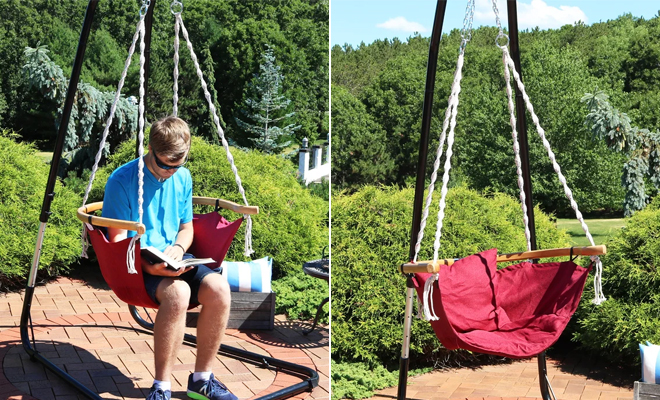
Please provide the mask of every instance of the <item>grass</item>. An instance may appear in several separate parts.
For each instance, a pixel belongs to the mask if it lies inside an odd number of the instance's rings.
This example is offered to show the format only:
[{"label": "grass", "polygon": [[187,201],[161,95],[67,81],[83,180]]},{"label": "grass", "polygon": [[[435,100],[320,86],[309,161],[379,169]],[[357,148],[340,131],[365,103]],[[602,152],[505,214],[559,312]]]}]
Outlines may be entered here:
[{"label": "grass", "polygon": [[37,152],[36,155],[40,158],[46,163],[50,163],[52,159],[53,153],[54,152]]},{"label": "grass", "polygon": [[[604,243],[621,228],[625,226],[625,219],[621,218],[616,219],[584,219],[594,240],[596,245],[606,244]],[[588,246],[590,243],[583,230],[580,223],[577,219],[557,219],[557,228],[566,230],[571,237],[572,244],[576,246]]]}]

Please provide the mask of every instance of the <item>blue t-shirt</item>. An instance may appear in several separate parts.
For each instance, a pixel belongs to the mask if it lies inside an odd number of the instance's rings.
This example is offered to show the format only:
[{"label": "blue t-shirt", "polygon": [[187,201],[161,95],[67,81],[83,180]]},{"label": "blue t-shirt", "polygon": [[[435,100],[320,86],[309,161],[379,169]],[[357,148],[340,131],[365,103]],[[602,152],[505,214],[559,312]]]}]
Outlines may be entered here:
[{"label": "blue t-shirt", "polygon": [[[157,179],[145,165],[143,169],[144,173],[143,193],[143,223],[146,228],[146,232],[141,238],[141,247],[153,246],[162,251],[168,246],[172,245],[175,241],[181,224],[191,222],[193,217],[192,206],[192,181],[190,173],[186,168],[180,168],[169,178],[161,183]],[[106,183],[102,213],[102,217],[133,221],[139,221],[138,208],[138,158],[116,169],[111,175]],[[136,232],[128,230],[128,237],[136,236]]]}]

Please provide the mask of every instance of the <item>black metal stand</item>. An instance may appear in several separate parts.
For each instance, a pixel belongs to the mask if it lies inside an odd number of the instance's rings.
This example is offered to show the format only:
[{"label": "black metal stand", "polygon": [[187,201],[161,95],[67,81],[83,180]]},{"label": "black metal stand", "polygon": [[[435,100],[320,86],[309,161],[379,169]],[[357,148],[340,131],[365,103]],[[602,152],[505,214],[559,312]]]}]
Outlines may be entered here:
[{"label": "black metal stand", "polygon": [[[438,0],[435,13],[430,43],[423,107],[422,122],[422,130],[420,138],[417,174],[416,178],[414,204],[409,255],[409,260],[413,260],[421,219],[425,186],[425,179],[429,137],[431,123],[437,61],[447,0]],[[412,281],[412,275],[408,274],[406,294],[406,301],[404,318],[403,341],[399,369],[399,377],[397,399],[402,400],[406,398],[407,381],[409,365],[409,350],[412,321],[412,306],[415,290]]]},{"label": "black metal stand", "polygon": [[[329,259],[325,258],[325,254],[321,259],[307,262],[303,266],[303,272],[308,275],[312,277],[329,281]],[[317,308],[317,311],[311,328],[303,330],[302,333],[306,335],[312,332],[316,328],[320,314],[324,305],[329,301],[329,296],[321,302]]]},{"label": "black metal stand", "polygon": [[[28,329],[31,322],[31,308],[33,299],[40,256],[47,223],[50,213],[51,203],[55,195],[54,190],[57,178],[57,173],[62,154],[64,141],[76,93],[87,43],[97,5],[99,0],[89,0],[85,16],[63,110],[59,128],[40,216],[40,222],[33,259],[27,281],[20,323],[20,333],[23,347],[33,361],[38,361],[55,374],[71,385],[88,398],[97,400],[101,400],[101,396],[95,393],[45,357],[31,344]],[[318,385],[319,376],[317,371],[307,367],[228,346],[222,345],[218,353],[268,368],[271,368],[301,377],[302,381],[262,397],[256,400],[278,400],[293,396],[304,391],[310,391]],[[151,22],[155,5],[155,0],[151,0],[150,6],[145,17],[145,25],[147,32],[145,39],[145,48],[148,58],[150,43],[146,43],[151,36]],[[143,327],[153,331],[153,325],[141,319],[134,306],[129,306],[129,310],[136,321]],[[196,344],[196,337],[192,335],[186,335],[183,342],[190,345]]]},{"label": "black metal stand", "polygon": [[[446,5],[446,0],[438,0],[436,10],[429,52],[422,120],[422,130],[420,138],[419,153],[410,246],[410,261],[414,256],[414,249],[418,236],[421,219],[426,173],[427,152],[432,112],[433,94],[439,44]],[[529,221],[531,245],[532,251],[537,248],[535,231],[534,212],[532,197],[532,192],[525,108],[521,93],[515,84],[516,93],[515,102],[516,103],[517,129],[519,136],[520,152],[528,217]],[[412,300],[415,289],[411,287],[409,275],[406,302],[406,307],[404,325],[404,337],[399,371],[398,400],[405,400],[408,368],[408,350],[410,341],[409,337],[412,317]],[[517,71],[521,75],[517,17],[516,0],[507,0],[507,7],[511,56]],[[547,375],[545,352],[538,355],[539,381],[541,393],[544,400],[551,400],[550,394],[552,390]]]},{"label": "black metal stand", "polygon": [[306,329],[301,332],[305,335],[306,335],[314,331],[317,325],[320,314],[324,305],[329,301],[329,297],[326,297],[319,305],[314,319],[312,327],[310,329]]}]

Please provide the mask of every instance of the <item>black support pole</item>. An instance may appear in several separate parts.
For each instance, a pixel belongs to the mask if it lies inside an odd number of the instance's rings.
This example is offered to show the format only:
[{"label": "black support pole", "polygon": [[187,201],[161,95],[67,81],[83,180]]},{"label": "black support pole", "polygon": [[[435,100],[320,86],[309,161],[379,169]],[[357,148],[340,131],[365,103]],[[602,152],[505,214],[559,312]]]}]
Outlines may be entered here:
[{"label": "black support pole", "polygon": [[33,361],[37,361],[81,392],[85,396],[92,399],[100,399],[100,397],[76,380],[70,375],[43,356],[31,345],[28,330],[28,324],[31,318],[31,308],[40,256],[46,225],[50,215],[51,204],[55,194],[54,190],[57,179],[57,174],[63,150],[63,146],[76,94],[86,48],[98,0],[90,0],[87,7],[67,92],[64,104],[48,178],[47,184],[41,211],[39,231],[36,242],[34,256],[28,277],[20,323],[20,334],[23,347]]},{"label": "black support pole", "polygon": [[[526,205],[529,222],[531,249],[537,250],[533,201],[532,196],[532,187],[529,157],[529,150],[526,119],[526,110],[522,94],[517,85],[514,84],[515,90],[516,119],[519,138],[520,153],[525,195],[526,195]],[[514,63],[516,70],[522,79],[520,59],[516,0],[507,0],[507,7],[511,57]]]},{"label": "black support pole", "polygon": [[[428,151],[429,136],[431,123],[437,61],[447,0],[438,0],[430,42],[422,116],[422,127],[419,145],[419,151],[414,203],[413,217],[411,231],[409,259],[413,260],[420,225],[424,198],[426,166]],[[412,304],[414,292],[411,275],[407,276],[406,303],[402,349],[399,368],[399,377],[397,399],[402,400],[406,398],[407,381],[409,365],[409,351],[412,317]]]},{"label": "black support pole", "polygon": [[[514,85],[515,89],[515,98],[517,122],[517,129],[519,136],[520,153],[524,187],[526,198],[527,215],[529,219],[530,239],[531,250],[537,249],[532,191],[531,173],[529,159],[529,150],[526,120],[526,110],[522,94],[517,85]],[[508,0],[507,5],[509,34],[511,57],[514,63],[516,69],[522,80],[518,31],[517,11],[516,0]],[[547,377],[547,370],[545,352],[541,352],[537,357],[538,361],[539,383],[541,395],[544,400],[551,400],[549,383]]]},{"label": "black support pole", "polygon": [[443,24],[447,2],[446,0],[438,0],[435,15],[430,44],[429,53],[427,64],[427,71],[422,114],[422,126],[419,147],[419,152],[414,202],[413,216],[411,234],[409,260],[413,260],[415,249],[415,245],[418,238],[418,233],[421,222],[421,217],[423,206],[425,186],[425,179],[428,150],[429,136],[432,117],[432,111],[439,44],[440,44]]}]

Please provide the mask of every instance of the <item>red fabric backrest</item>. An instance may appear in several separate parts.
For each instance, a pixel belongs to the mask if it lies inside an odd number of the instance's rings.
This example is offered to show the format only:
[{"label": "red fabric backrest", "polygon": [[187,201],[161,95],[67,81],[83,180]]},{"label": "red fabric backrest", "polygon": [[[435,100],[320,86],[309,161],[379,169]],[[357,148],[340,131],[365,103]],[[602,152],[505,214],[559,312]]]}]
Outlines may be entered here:
[{"label": "red fabric backrest", "polygon": [[497,270],[496,262],[497,250],[493,249],[481,253],[469,256],[459,260],[450,266],[442,267],[440,271],[438,284],[442,298],[442,302],[446,317],[457,332],[464,332],[476,329],[485,330],[491,330],[496,328],[495,315],[496,306],[495,301],[495,290],[492,280]]},{"label": "red fabric backrest", "polygon": [[589,270],[579,266],[571,261],[536,264],[525,262],[509,266],[499,271],[495,279],[495,285],[497,289],[498,306],[503,310],[509,321],[500,320],[500,329],[507,329],[510,325],[510,321],[517,322],[519,326],[521,321],[543,315],[555,315],[569,318],[577,308]]},{"label": "red fabric backrest", "polygon": [[235,235],[243,220],[243,218],[230,222],[216,212],[205,214],[195,214],[193,218],[194,236],[193,242],[187,251],[198,258],[213,258],[217,263],[207,264],[211,268],[217,268],[223,261]]}]

